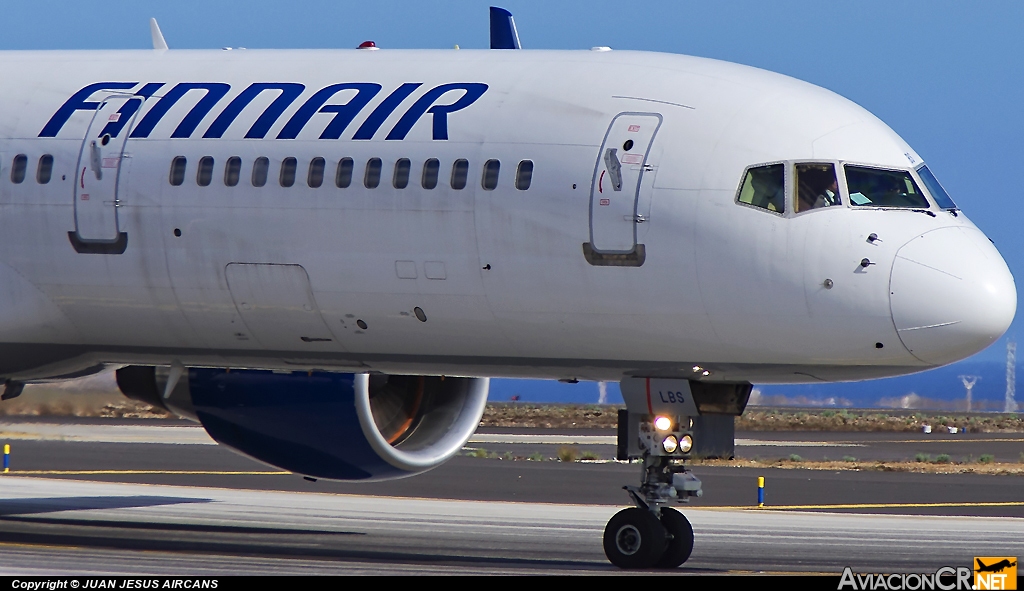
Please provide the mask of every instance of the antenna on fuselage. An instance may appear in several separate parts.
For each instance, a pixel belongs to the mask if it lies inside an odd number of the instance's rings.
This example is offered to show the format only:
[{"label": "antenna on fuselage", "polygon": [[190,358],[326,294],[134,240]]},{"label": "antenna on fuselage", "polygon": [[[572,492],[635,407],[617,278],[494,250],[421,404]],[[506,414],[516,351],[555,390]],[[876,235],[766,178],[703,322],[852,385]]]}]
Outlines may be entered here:
[{"label": "antenna on fuselage", "polygon": [[168,50],[168,46],[157,22],[156,18],[150,18],[150,29],[152,38],[153,48],[155,50]]},{"label": "antenna on fuselage", "polygon": [[490,49],[521,49],[519,38],[512,14],[508,10],[501,8],[492,6],[490,9]]}]

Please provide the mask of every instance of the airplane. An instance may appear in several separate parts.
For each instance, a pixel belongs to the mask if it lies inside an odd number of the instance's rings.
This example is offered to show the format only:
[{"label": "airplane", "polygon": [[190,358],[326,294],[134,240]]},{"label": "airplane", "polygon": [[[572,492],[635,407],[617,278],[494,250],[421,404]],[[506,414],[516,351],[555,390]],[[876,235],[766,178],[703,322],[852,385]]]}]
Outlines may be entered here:
[{"label": "airplane", "polygon": [[702,494],[700,481],[687,466],[701,419],[742,414],[753,384],[851,381],[913,373],[954,362],[986,348],[1006,331],[1016,311],[1015,281],[994,245],[957,206],[915,150],[869,111],[827,90],[780,74],[706,58],[595,47],[576,51],[522,50],[510,13],[492,9],[492,50],[389,50],[365,42],[356,50],[171,50],[152,20],[153,49],[126,51],[5,51],[0,58],[0,284],[0,371],[7,400],[25,385],[115,369],[121,392],[199,422],[217,442],[267,464],[313,478],[362,481],[407,477],[436,467],[457,453],[479,425],[492,376],[620,382],[627,406],[619,426],[623,456],[643,463],[641,484],[625,487],[634,505],[611,518],[602,538],[609,561],[622,568],[677,568],[693,551],[693,528],[675,506]]},{"label": "airplane", "polygon": [[977,565],[977,572],[1000,572],[1008,568],[1016,566],[1017,562],[1006,559],[1001,560],[989,565],[985,565],[980,559],[976,559]]}]

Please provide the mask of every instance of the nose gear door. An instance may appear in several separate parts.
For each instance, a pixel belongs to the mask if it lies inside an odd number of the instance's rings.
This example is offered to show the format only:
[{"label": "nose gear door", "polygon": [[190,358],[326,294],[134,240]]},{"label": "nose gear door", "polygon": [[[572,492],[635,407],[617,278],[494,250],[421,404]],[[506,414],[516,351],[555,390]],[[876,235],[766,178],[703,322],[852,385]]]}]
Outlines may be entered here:
[{"label": "nose gear door", "polygon": [[143,99],[137,96],[125,95],[111,95],[104,100],[96,111],[84,138],[76,171],[74,199],[75,238],[84,243],[113,243],[121,239],[118,217],[118,186],[125,145],[135,114],[139,112]]},{"label": "nose gear door", "polygon": [[586,255],[591,264],[642,265],[641,245],[637,244],[637,225],[646,221],[637,208],[642,192],[648,188],[644,182],[645,172],[653,171],[653,164],[649,161],[654,140],[662,121],[662,115],[655,113],[639,113],[625,112],[617,115],[612,121],[607,131],[599,153],[592,182],[590,205],[590,243],[583,246]]}]

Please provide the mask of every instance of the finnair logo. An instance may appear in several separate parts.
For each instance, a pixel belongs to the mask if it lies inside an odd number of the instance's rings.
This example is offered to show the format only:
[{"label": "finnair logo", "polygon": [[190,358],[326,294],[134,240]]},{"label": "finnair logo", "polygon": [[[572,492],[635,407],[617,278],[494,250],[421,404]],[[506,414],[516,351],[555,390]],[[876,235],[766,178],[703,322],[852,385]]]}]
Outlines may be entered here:
[{"label": "finnair logo", "polygon": [[[308,97],[292,115],[277,134],[275,139],[295,139],[317,113],[333,115],[319,134],[319,139],[339,139],[354,119],[382,91],[382,85],[374,83],[338,83],[321,88]],[[108,97],[113,93],[131,95],[98,135],[117,136],[133,117],[142,105],[165,87],[166,83],[102,82],[88,85],[73,95],[58,109],[39,133],[39,137],[55,137],[77,111],[97,111],[102,103],[94,99],[94,94]],[[230,84],[211,82],[181,82],[163,91],[154,104],[138,121],[130,133],[130,138],[147,138],[176,103],[190,93],[199,99],[170,134],[170,138],[192,138],[201,123],[221,102],[231,89]],[[448,140],[448,115],[466,108],[479,99],[489,87],[482,83],[447,83],[432,88],[417,98],[386,135],[384,140],[403,140],[424,115],[432,115],[432,140]],[[276,97],[264,110],[246,133],[245,138],[264,139],[290,105],[304,93],[306,86],[298,83],[252,83],[220,109],[215,119],[202,134],[201,138],[221,138],[243,109],[264,92],[276,93]],[[404,83],[390,93],[372,110],[352,136],[354,140],[372,140],[391,114],[421,87],[423,83]],[[349,91],[347,102],[338,103],[331,100],[342,91]]]}]

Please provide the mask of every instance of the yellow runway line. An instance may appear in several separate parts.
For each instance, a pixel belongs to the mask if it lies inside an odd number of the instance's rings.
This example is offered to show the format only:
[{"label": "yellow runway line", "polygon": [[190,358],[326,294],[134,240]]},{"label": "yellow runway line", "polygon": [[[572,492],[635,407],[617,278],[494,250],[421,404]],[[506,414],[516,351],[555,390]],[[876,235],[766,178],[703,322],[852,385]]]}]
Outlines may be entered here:
[{"label": "yellow runway line", "polygon": [[282,471],[212,471],[190,470],[20,470],[8,474],[9,476],[22,475],[147,475],[289,475],[293,473]]},{"label": "yellow runway line", "polygon": [[748,505],[742,506],[715,506],[693,507],[703,509],[740,510],[789,510],[812,509],[869,509],[892,508],[932,508],[955,507],[1007,507],[1024,506],[1024,501],[1008,501],[1006,502],[953,502],[931,503],[882,503],[848,504],[798,505],[767,505],[762,508]]},{"label": "yellow runway line", "polygon": [[997,439],[917,439],[895,440],[859,441],[842,441],[828,442],[835,444],[853,444],[868,445],[882,443],[911,444],[922,443],[1001,443],[1010,442],[1019,443],[1024,442],[1024,438],[999,438]]}]

